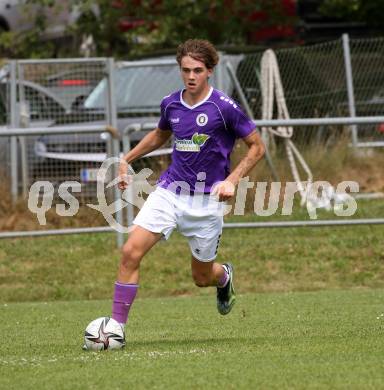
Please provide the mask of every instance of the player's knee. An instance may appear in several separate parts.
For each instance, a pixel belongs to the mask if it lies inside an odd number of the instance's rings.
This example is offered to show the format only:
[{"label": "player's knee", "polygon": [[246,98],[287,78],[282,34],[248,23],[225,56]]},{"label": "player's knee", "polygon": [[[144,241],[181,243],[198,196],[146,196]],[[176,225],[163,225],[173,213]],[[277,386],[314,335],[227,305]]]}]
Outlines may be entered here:
[{"label": "player's knee", "polygon": [[142,256],[140,249],[135,245],[129,242],[128,242],[126,243],[125,243],[122,249],[121,264],[124,268],[136,268],[139,266]]},{"label": "player's knee", "polygon": [[211,285],[212,278],[210,274],[206,273],[197,272],[193,272],[192,275],[195,285],[199,287],[206,287]]}]

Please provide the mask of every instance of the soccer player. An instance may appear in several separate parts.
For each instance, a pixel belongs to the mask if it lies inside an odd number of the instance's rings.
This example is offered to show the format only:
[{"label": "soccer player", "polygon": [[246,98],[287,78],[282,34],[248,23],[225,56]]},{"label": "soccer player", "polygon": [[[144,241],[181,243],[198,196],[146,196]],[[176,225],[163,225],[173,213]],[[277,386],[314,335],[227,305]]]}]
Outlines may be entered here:
[{"label": "soccer player", "polygon": [[[208,81],[219,59],[217,52],[213,45],[205,40],[190,39],[178,47],[176,58],[180,68],[184,89],[163,98],[161,105],[161,115],[157,128],[149,133],[131,150],[124,156],[119,168],[119,188],[123,190],[129,185],[128,164],[163,145],[174,134],[174,147],[172,155],[172,163],[159,179],[156,190],[149,196],[133,222],[134,227],[122,249],[122,254],[115,287],[112,313],[112,317],[124,326],[138,289],[140,264],[144,255],[161,239],[168,239],[175,227],[187,238],[192,256],[191,260],[192,276],[196,285],[200,287],[215,286],[217,290],[217,308],[220,314],[224,315],[230,312],[235,301],[233,282],[233,267],[230,263],[222,264],[215,262],[223,224],[222,204],[234,196],[235,188],[241,178],[247,174],[264,155],[264,146],[253,122],[248,118],[237,104],[222,92],[211,87]],[[237,138],[241,138],[249,148],[238,165],[230,172],[230,154]]]}]

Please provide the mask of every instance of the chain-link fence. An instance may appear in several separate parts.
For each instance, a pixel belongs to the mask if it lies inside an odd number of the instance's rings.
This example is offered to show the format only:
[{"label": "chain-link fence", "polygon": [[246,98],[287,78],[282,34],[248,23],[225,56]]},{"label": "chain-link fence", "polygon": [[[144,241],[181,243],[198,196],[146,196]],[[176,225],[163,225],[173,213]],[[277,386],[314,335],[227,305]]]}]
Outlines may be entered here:
[{"label": "chain-link fence", "polygon": [[[331,42],[326,44],[277,50],[275,52],[278,62],[287,105],[291,118],[308,118],[330,116],[338,116],[333,103],[334,99],[347,101],[343,55],[340,42]],[[262,102],[260,72],[261,60],[263,52],[246,56],[238,71],[238,77],[257,119],[261,117]],[[329,65],[333,70],[331,74],[329,71]]]},{"label": "chain-link fence", "polygon": [[[275,51],[278,62],[288,110],[292,118],[315,118],[351,116],[348,94],[345,54],[342,39],[335,41],[304,47],[280,49]],[[368,116],[379,115],[384,112],[384,73],[381,65],[384,61],[384,37],[375,39],[350,40],[351,61],[354,90],[355,111],[358,116]],[[261,70],[261,60],[263,52],[246,56],[237,69],[237,76],[256,119],[262,117]],[[358,132],[358,141],[384,141],[384,125],[362,125],[357,128]],[[323,128],[308,128],[304,130],[306,141],[310,139],[316,142],[328,139],[335,129]],[[303,137],[303,130],[299,136]]]},{"label": "chain-link fence", "polygon": [[[5,113],[2,117],[4,125],[13,128],[37,128],[67,126],[90,124],[109,124],[107,96],[103,97],[103,108],[98,112],[92,112],[81,109],[83,103],[89,94],[108,74],[107,63],[106,59],[83,60],[32,60],[12,61],[3,68],[3,76],[1,82],[2,99]],[[8,173],[12,180],[12,186],[16,183],[16,192],[26,194],[30,185],[37,180],[48,180],[52,182],[56,189],[63,180],[79,180],[81,176],[81,168],[76,160],[72,159],[70,155],[80,144],[83,152],[92,151],[98,148],[106,149],[106,137],[96,134],[78,135],[22,136],[6,140],[2,137],[2,145],[7,154]],[[82,195],[84,199],[94,194],[93,190],[84,189]],[[89,167],[95,169],[100,165],[92,161]],[[17,141],[17,147],[11,145]],[[78,143],[80,137],[84,142]],[[13,157],[14,161],[10,163]]]},{"label": "chain-link fence", "polygon": [[[384,38],[368,39],[356,39],[350,41],[355,103],[357,116],[370,116],[383,115],[384,111],[384,73],[383,69],[384,57]],[[368,139],[376,141],[384,141],[384,123],[382,125],[359,127],[358,135],[360,139]]]}]

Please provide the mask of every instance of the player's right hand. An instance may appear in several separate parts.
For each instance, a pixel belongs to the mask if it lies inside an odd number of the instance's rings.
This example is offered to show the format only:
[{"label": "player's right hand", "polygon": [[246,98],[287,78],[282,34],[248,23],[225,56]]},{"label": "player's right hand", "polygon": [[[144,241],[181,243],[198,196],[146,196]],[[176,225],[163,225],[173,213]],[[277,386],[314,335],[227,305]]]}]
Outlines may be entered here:
[{"label": "player's right hand", "polygon": [[121,190],[125,190],[131,184],[133,180],[133,176],[129,172],[129,164],[123,159],[121,159],[120,162],[118,174],[118,180],[119,178],[118,187]]},{"label": "player's right hand", "polygon": [[235,186],[232,182],[228,180],[223,180],[225,181],[218,182],[213,188],[211,192],[211,195],[215,197],[220,202],[226,201],[234,197],[235,191]]}]

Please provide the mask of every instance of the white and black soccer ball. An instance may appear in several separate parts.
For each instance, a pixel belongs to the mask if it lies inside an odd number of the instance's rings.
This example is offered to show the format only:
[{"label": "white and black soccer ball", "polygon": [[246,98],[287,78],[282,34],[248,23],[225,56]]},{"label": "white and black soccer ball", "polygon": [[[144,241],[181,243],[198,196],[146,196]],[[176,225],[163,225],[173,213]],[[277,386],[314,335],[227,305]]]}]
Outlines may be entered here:
[{"label": "white and black soccer ball", "polygon": [[125,336],[123,327],[115,320],[109,317],[101,317],[96,319],[89,323],[85,330],[84,338],[85,344],[84,349],[95,351],[108,350],[114,350],[123,348],[125,345]]}]

